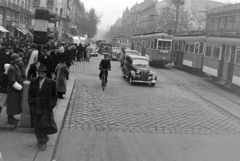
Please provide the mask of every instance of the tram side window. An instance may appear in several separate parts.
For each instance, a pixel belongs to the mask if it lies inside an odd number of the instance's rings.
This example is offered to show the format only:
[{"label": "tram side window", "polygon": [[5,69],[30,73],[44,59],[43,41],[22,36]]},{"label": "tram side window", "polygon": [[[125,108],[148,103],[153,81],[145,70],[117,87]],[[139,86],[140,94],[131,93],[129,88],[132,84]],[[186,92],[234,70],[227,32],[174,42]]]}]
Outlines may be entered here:
[{"label": "tram side window", "polygon": [[199,53],[199,49],[200,45],[199,43],[195,43],[195,49],[194,53],[197,54]]},{"label": "tram side window", "polygon": [[158,41],[158,48],[156,49],[162,50],[163,42],[162,41]]},{"label": "tram side window", "polygon": [[187,42],[185,45],[185,50],[183,51],[188,52],[189,50],[189,44]]},{"label": "tram side window", "polygon": [[201,54],[203,54],[203,50],[204,44],[202,41],[200,44],[200,50],[199,54],[203,55]]},{"label": "tram side window", "polygon": [[224,61],[226,62],[230,62],[231,46],[226,46],[225,50],[225,54]]},{"label": "tram side window", "polygon": [[194,53],[194,44],[190,44],[190,53]]},{"label": "tram side window", "polygon": [[220,59],[220,47],[214,46],[213,49],[213,53],[212,58],[216,59]]},{"label": "tram side window", "polygon": [[154,49],[154,40],[152,40],[151,43],[151,49]]},{"label": "tram side window", "polygon": [[154,49],[157,49],[157,42],[158,42],[156,38],[154,41]]},{"label": "tram side window", "polygon": [[212,46],[206,46],[206,52],[205,56],[207,57],[211,57],[212,55]]},{"label": "tram side window", "polygon": [[180,52],[183,51],[184,47],[184,42],[179,42],[179,50]]},{"label": "tram side window", "polygon": [[236,58],[235,62],[236,64],[240,64],[240,50],[237,50],[236,54]]},{"label": "tram side window", "polygon": [[171,46],[172,42],[171,41],[167,41],[166,44],[166,50],[171,50]]}]

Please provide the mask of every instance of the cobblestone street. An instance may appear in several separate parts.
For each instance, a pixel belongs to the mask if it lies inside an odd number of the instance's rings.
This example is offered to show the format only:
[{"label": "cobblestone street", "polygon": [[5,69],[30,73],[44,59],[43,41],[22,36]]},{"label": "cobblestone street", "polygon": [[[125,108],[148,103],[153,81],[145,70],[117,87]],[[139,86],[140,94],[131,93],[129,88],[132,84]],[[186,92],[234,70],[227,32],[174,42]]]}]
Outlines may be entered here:
[{"label": "cobblestone street", "polygon": [[98,66],[102,56],[97,57],[93,57],[90,62],[76,62],[71,68],[71,77],[76,79],[63,127],[56,150],[54,160],[87,161],[96,161],[100,160],[105,161],[170,161],[174,160],[181,161],[234,161],[240,158],[238,150],[240,144],[239,140],[240,126],[239,115],[240,117],[239,102],[239,97],[216,85],[209,80],[209,78],[202,74],[193,74],[170,67],[162,68],[150,68],[158,74],[158,81],[154,88],[146,84],[138,84],[130,85],[127,80],[122,78],[120,63],[117,61],[111,61],[112,66],[109,76],[108,83],[105,91],[102,91],[101,82],[98,77],[99,72]]},{"label": "cobblestone street", "polygon": [[[138,84],[132,86],[125,80],[121,76],[121,69],[118,61],[112,61],[112,70],[109,75],[109,82],[107,86],[106,91],[102,91],[98,75],[98,65],[100,61],[99,57],[92,58],[90,62],[85,62],[81,63],[75,62],[74,66],[71,70],[72,76],[77,77],[76,82],[69,107],[63,130],[72,129],[119,132],[152,133],[195,134],[238,134],[240,131],[240,125],[239,120],[234,117],[230,114],[221,110],[214,104],[210,101],[205,101],[199,97],[189,89],[193,89],[197,94],[201,95],[204,90],[206,95],[216,94],[215,92],[210,93],[206,87],[217,88],[217,87],[207,82],[197,81],[195,77],[183,72],[180,74],[188,75],[188,79],[173,73],[176,69],[154,69],[158,75],[158,84],[154,87]],[[169,79],[170,75],[174,80]],[[201,90],[196,91],[199,87]]]}]

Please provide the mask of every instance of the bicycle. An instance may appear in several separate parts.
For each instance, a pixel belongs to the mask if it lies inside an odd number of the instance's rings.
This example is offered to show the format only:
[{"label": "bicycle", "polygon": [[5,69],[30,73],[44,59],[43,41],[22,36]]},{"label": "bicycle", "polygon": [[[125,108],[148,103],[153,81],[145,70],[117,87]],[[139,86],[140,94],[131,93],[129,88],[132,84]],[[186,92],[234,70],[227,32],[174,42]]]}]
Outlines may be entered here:
[{"label": "bicycle", "polygon": [[106,83],[105,80],[106,82],[105,77],[105,72],[109,70],[109,68],[107,69],[102,69],[101,67],[102,74],[101,78],[102,82],[102,89],[104,92],[105,89]]}]

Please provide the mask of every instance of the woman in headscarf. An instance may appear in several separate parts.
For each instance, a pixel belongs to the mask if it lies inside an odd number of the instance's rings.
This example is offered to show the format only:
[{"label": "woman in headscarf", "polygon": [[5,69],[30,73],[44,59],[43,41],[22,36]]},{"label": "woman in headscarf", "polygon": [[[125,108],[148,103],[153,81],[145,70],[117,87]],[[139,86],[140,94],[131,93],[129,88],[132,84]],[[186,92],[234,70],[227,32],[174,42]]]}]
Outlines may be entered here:
[{"label": "woman in headscarf", "polygon": [[32,64],[36,64],[36,63],[38,59],[38,50],[34,50],[32,53],[27,66],[26,71],[27,78],[29,79],[29,74],[28,76],[30,68],[30,67]]},{"label": "woman in headscarf", "polygon": [[8,78],[7,71],[8,73],[8,69],[10,65],[10,64],[5,64],[4,67],[5,71],[0,77],[0,94],[3,99],[4,100],[2,104],[0,104],[0,114],[2,109],[2,108],[5,104],[6,99],[7,95]]}]

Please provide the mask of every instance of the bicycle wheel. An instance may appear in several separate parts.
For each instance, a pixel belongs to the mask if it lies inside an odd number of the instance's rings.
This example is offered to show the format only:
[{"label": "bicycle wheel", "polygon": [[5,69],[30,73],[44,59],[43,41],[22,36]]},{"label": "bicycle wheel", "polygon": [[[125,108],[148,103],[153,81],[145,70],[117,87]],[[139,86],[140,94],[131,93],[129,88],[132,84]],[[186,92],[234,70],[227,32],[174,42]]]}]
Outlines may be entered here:
[{"label": "bicycle wheel", "polygon": [[104,92],[105,86],[105,76],[103,74],[102,79],[102,88]]}]

